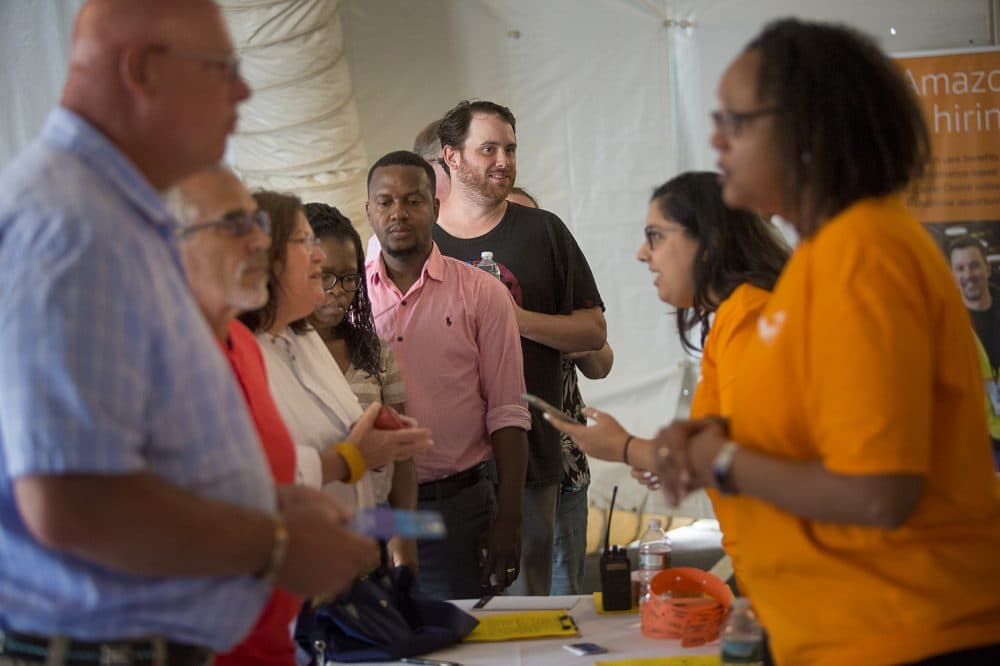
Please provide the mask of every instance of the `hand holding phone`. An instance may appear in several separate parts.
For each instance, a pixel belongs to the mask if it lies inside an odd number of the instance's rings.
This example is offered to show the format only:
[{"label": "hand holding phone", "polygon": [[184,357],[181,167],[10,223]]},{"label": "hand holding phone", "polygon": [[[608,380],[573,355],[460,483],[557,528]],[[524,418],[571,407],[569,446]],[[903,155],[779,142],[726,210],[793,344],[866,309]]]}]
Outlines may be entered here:
[{"label": "hand holding phone", "polygon": [[374,428],[381,430],[398,430],[406,427],[406,423],[402,420],[397,412],[387,405],[383,404],[374,423]]},{"label": "hand holding phone", "polygon": [[532,407],[556,419],[572,423],[577,423],[574,419],[564,412],[542,399],[530,393],[525,393],[521,395],[521,399],[528,403]]},{"label": "hand holding phone", "polygon": [[349,523],[349,527],[356,532],[373,538],[387,540],[395,536],[413,539],[443,539],[446,535],[446,527],[441,512],[424,510],[402,510],[377,507],[358,511]]}]

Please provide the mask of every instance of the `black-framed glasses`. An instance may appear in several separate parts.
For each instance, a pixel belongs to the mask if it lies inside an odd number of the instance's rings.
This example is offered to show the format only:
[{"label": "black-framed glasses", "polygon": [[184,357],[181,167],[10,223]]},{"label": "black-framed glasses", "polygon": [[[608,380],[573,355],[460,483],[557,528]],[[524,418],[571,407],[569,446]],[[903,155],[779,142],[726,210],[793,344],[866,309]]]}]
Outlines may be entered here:
[{"label": "black-framed glasses", "polygon": [[347,292],[354,292],[359,288],[363,278],[361,274],[357,273],[349,273],[340,275],[330,272],[323,272],[321,276],[322,284],[324,291],[328,292],[332,291],[337,284],[340,284],[342,289]]},{"label": "black-framed glasses", "polygon": [[650,250],[653,250],[658,243],[663,240],[665,235],[672,232],[685,232],[686,230],[681,227],[666,227],[646,226],[643,231],[646,242]]},{"label": "black-framed glasses", "polygon": [[256,229],[260,229],[264,234],[270,234],[271,221],[267,212],[262,210],[251,212],[243,210],[234,210],[224,214],[220,219],[183,227],[178,230],[178,236],[186,237],[198,231],[210,228],[218,228],[237,238],[246,236]]},{"label": "black-framed glasses", "polygon": [[157,46],[156,50],[165,54],[200,62],[219,70],[230,82],[237,82],[241,76],[241,59],[237,54],[231,54],[226,56],[170,46]]},{"label": "black-framed glasses", "polygon": [[783,110],[775,106],[750,111],[740,112],[726,109],[711,111],[711,117],[716,130],[727,138],[739,136],[748,124],[756,118],[779,113]]}]

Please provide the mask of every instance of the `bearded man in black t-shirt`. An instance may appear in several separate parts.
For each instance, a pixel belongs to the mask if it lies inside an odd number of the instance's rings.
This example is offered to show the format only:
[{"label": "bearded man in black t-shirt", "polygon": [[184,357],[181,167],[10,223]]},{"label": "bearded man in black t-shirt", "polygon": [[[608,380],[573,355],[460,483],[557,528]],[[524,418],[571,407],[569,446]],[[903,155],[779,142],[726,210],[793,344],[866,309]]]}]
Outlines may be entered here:
[{"label": "bearded man in black t-shirt", "polygon": [[[512,291],[522,344],[527,390],[558,406],[562,400],[562,354],[602,349],[607,337],[602,302],[589,265],[568,229],[555,214],[505,201],[516,179],[516,155],[515,118],[508,108],[488,101],[465,102],[459,104],[443,117],[438,129],[445,161],[452,175],[452,192],[442,204],[433,237],[443,254],[476,264],[485,250],[493,253],[503,280]],[[553,531],[562,464],[560,434],[535,413],[529,435],[530,453],[523,508],[523,536],[521,571],[510,591],[515,594],[546,594],[550,593]]]},{"label": "bearded man in black t-shirt", "polygon": [[951,269],[965,304],[969,311],[975,332],[988,358],[990,376],[984,378],[985,386],[991,414],[989,421],[995,459],[1000,469],[1000,391],[997,370],[1000,365],[1000,307],[996,306],[996,300],[990,286],[991,269],[982,243],[970,236],[963,236],[948,244],[948,258]]},{"label": "bearded man in black t-shirt", "polygon": [[990,287],[991,270],[982,244],[974,238],[966,236],[957,239],[950,244],[948,253],[949,263],[965,304],[969,311],[976,332],[989,357],[991,366],[995,369],[1000,363],[1000,307],[995,307],[994,295]]}]

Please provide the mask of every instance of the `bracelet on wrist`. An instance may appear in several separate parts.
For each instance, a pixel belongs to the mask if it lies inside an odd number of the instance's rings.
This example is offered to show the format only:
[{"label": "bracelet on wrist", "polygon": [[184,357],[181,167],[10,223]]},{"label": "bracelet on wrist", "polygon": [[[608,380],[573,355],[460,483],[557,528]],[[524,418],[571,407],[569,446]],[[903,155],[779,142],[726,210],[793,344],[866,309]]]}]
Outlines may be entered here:
[{"label": "bracelet on wrist", "polygon": [[288,533],[282,516],[275,516],[274,521],[273,542],[270,554],[267,562],[264,567],[253,575],[253,578],[267,582],[273,581],[285,558],[288,542]]},{"label": "bracelet on wrist", "polygon": [[629,434],[626,439],[623,448],[623,461],[625,464],[629,464],[628,459],[628,454],[630,445],[634,438],[634,435]]},{"label": "bracelet on wrist", "polygon": [[367,470],[367,466],[363,456],[357,446],[350,442],[345,441],[337,444],[333,447],[335,452],[340,455],[345,462],[348,468],[349,476],[345,483],[351,484],[355,483],[361,479]]}]

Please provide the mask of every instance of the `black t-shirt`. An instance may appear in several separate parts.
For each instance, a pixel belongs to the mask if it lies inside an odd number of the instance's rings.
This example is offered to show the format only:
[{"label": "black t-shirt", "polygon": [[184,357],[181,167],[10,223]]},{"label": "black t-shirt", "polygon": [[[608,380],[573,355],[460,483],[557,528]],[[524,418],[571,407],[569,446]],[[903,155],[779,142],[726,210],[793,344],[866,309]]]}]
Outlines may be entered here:
[{"label": "black t-shirt", "polygon": [[[997,294],[990,291],[993,298],[991,307],[984,311],[969,310],[975,332],[987,354],[991,370],[996,373],[1000,360],[1000,308],[997,304]],[[1000,450],[1000,439],[991,437],[994,448]]]},{"label": "black t-shirt", "polygon": [[[527,310],[547,314],[569,314],[574,310],[603,305],[589,265],[572,235],[561,220],[550,212],[509,203],[505,215],[492,230],[477,238],[461,239],[454,237],[438,226],[434,227],[433,236],[442,254],[475,264],[479,262],[482,251],[491,251],[501,271],[501,279],[511,291],[517,303]],[[526,389],[554,405],[562,405],[562,382],[561,353],[556,349],[522,338]],[[528,433],[530,449],[527,478],[527,486],[541,486],[559,483],[562,475],[560,434],[532,410],[532,430]]]},{"label": "black t-shirt", "polygon": [[993,294],[993,304],[988,310],[982,311],[969,310],[975,331],[987,354],[992,368],[996,369],[1000,363],[1000,306],[996,302],[997,295]]}]

